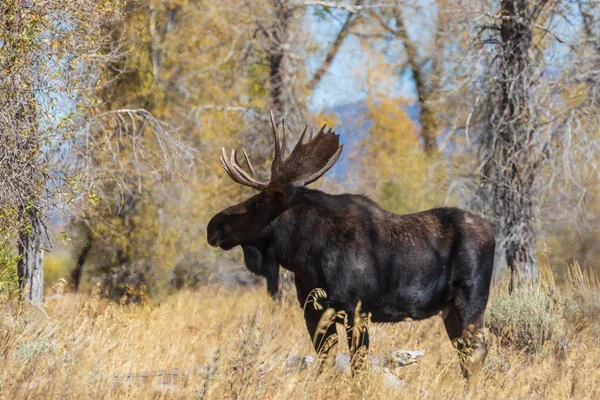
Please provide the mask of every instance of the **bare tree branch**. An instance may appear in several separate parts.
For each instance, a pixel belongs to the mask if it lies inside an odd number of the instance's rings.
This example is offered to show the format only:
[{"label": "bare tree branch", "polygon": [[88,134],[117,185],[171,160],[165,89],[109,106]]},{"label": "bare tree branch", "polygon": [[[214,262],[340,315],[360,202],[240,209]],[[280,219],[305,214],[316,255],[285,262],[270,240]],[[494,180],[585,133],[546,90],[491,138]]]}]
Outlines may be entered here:
[{"label": "bare tree branch", "polygon": [[[320,81],[329,68],[334,58],[342,45],[350,30],[355,23],[358,17],[358,12],[356,13],[349,12],[347,17],[342,27],[330,48],[323,62],[314,74],[307,86],[308,90],[313,90]],[[356,0],[356,6],[360,6],[363,2],[363,0]]]},{"label": "bare tree branch", "polygon": [[319,6],[329,8],[337,9],[341,9],[349,12],[353,14],[358,14],[361,10],[370,9],[379,9],[392,8],[397,7],[395,3],[368,4],[353,5],[336,2],[313,0],[302,0],[297,3],[293,5],[296,7],[302,7]]},{"label": "bare tree branch", "polygon": [[442,9],[441,0],[437,2],[438,18],[436,26],[434,48],[431,55],[432,66],[428,80],[425,71],[426,63],[419,59],[418,46],[409,36],[399,2],[391,9],[394,22],[394,26],[390,25],[381,14],[374,10],[370,10],[369,14],[377,23],[383,29],[402,42],[406,53],[407,63],[412,73],[420,109],[421,135],[426,153],[431,155],[437,151],[437,118],[431,104],[431,95],[439,91],[441,83],[444,53],[442,35],[445,28],[444,17]]},{"label": "bare tree branch", "polygon": [[335,2],[322,1],[314,0],[316,1],[307,0],[300,3],[296,4],[296,8],[297,7],[319,6],[324,7],[344,10],[352,14],[356,14],[360,12],[363,8],[363,6],[358,5],[352,5]]}]

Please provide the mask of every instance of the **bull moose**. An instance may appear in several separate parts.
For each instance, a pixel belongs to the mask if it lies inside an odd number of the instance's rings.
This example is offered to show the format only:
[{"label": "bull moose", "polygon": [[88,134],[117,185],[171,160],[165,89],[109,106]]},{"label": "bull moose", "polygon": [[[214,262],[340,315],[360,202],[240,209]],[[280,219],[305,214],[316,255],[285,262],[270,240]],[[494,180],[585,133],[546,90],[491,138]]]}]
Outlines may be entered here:
[{"label": "bull moose", "polygon": [[[234,182],[257,189],[259,193],[216,214],[207,226],[207,240],[210,245],[227,250],[239,245],[249,252],[246,260],[255,260],[254,266],[263,272],[280,266],[294,273],[298,300],[303,307],[306,325],[316,351],[320,354],[327,353],[331,347],[325,345],[336,334],[335,323],[323,329],[319,321],[331,309],[353,316],[359,303],[362,312],[370,314],[372,322],[398,322],[408,318],[419,321],[441,313],[449,339],[458,351],[462,372],[473,383],[484,362],[487,350],[483,329],[483,317],[489,294],[494,260],[495,244],[491,226],[481,217],[456,208],[439,208],[407,215],[399,215],[386,211],[365,196],[352,194],[332,195],[305,187],[332,169],[342,151],[338,135],[323,126],[313,138],[312,132],[306,141],[306,128],[290,154],[286,157],[286,128],[283,119],[281,139],[272,114],[271,121],[275,145],[270,181],[259,180],[245,150],[243,154],[247,169],[242,168],[233,149],[229,158],[224,149],[221,158],[222,166]],[[350,329],[348,337],[352,357],[369,347],[368,329]],[[320,305],[308,306],[306,301],[315,290],[324,294]]]}]

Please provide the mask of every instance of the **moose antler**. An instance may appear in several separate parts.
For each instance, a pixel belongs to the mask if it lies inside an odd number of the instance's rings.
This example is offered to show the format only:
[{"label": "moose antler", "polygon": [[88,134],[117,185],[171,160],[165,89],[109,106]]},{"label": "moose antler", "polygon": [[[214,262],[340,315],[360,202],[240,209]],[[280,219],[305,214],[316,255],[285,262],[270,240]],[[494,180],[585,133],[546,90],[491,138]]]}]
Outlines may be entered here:
[{"label": "moose antler", "polygon": [[330,129],[326,132],[324,124],[315,137],[311,133],[306,143],[304,140],[308,127],[306,126],[299,140],[289,156],[285,158],[287,135],[285,127],[285,120],[282,120],[282,137],[280,145],[279,135],[272,110],[270,114],[275,148],[274,158],[271,165],[271,178],[269,182],[259,181],[256,177],[254,169],[245,150],[243,152],[249,172],[243,169],[237,162],[236,151],[232,150],[231,155],[228,160],[224,148],[222,152],[221,161],[223,167],[231,178],[236,182],[260,190],[264,190],[270,186],[278,186],[287,184],[302,185],[307,185],[317,180],[331,168],[339,158],[343,148],[339,143],[339,136]]},{"label": "moose antler", "polygon": [[331,129],[325,131],[326,125],[323,125],[315,137],[311,132],[308,142],[304,143],[304,138],[308,129],[306,126],[299,140],[289,156],[284,161],[282,157],[285,147],[286,139],[285,120],[282,121],[282,144],[281,149],[278,149],[279,143],[279,134],[271,111],[271,120],[276,149],[275,150],[275,156],[271,168],[271,177],[270,184],[286,184],[307,185],[315,181],[331,169],[341,154],[343,146],[339,144],[339,136]]},{"label": "moose antler", "polygon": [[232,150],[230,158],[228,159],[224,148],[222,148],[222,153],[220,160],[223,167],[228,174],[235,182],[243,185],[252,187],[258,190],[264,190],[268,187],[269,183],[256,179],[256,173],[244,148],[243,150],[244,156],[250,172],[247,172],[238,164],[236,155],[237,155],[236,150]]}]

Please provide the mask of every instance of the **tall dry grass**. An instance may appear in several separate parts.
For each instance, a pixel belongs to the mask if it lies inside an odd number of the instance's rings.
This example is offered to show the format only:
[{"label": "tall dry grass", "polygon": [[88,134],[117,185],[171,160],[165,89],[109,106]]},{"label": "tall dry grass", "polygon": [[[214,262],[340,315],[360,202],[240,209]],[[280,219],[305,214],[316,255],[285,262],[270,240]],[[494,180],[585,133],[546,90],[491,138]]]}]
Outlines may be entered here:
[{"label": "tall dry grass", "polygon": [[[196,292],[180,292],[158,305],[123,306],[100,299],[97,292],[87,296],[66,295],[46,302],[47,317],[39,311],[3,298],[0,304],[0,397],[7,399],[30,398],[165,398],[250,399],[381,398],[450,399],[463,397],[464,383],[454,351],[445,333],[440,316],[425,321],[371,326],[371,354],[382,354],[397,349],[425,349],[425,355],[418,363],[391,371],[403,384],[393,384],[382,372],[368,371],[355,378],[336,370],[317,375],[315,369],[291,370],[285,366],[288,357],[313,353],[297,301],[291,297],[281,304],[272,303],[262,288],[247,291],[208,287]],[[598,318],[600,286],[595,278],[574,265],[566,285],[557,285],[546,277],[540,284],[524,288],[510,299],[501,287],[495,288],[487,315],[490,351],[480,379],[476,398],[540,399],[561,398],[600,399],[600,335]],[[179,368],[179,375],[174,377],[169,370],[159,377],[157,371]],[[346,344],[342,343],[339,350],[347,352]]]}]

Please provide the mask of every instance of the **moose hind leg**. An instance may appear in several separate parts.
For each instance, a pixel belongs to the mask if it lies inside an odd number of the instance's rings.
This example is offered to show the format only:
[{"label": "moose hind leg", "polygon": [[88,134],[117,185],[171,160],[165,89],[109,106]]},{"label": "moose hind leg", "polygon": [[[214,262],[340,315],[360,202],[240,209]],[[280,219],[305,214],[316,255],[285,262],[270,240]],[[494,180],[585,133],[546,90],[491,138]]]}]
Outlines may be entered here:
[{"label": "moose hind leg", "polygon": [[[473,392],[477,384],[479,373],[483,366],[487,355],[487,344],[484,332],[484,313],[487,302],[487,293],[479,293],[476,297],[458,295],[455,302],[455,313],[449,312],[448,318],[454,313],[456,317],[455,321],[449,320],[445,321],[446,328],[453,336],[460,332],[460,336],[452,338],[452,343],[457,351],[461,367],[463,374],[468,381],[467,390],[470,394]],[[472,290],[469,294],[476,294]]]},{"label": "moose hind leg", "polygon": [[479,373],[483,366],[487,355],[487,345],[484,333],[484,314],[488,301],[494,257],[493,240],[491,245],[487,246],[482,253],[471,250],[467,246],[461,254],[460,263],[463,271],[471,271],[463,276],[453,300],[453,305],[457,315],[460,337],[453,339],[453,344],[458,353],[464,376],[468,379],[467,391],[472,392],[476,386]]},{"label": "moose hind leg", "polygon": [[462,330],[459,315],[454,306],[451,306],[443,319],[446,331],[452,343],[458,354],[462,371],[465,377],[469,379],[478,373],[482,366],[487,353],[487,348],[483,334],[482,327],[478,328],[478,324],[470,324]]},{"label": "moose hind leg", "polygon": [[461,336],[452,341],[453,345],[457,351],[464,376],[470,381],[476,381],[478,375],[484,364],[487,354],[487,344],[483,329],[483,323],[476,323],[468,324],[463,330]]}]

